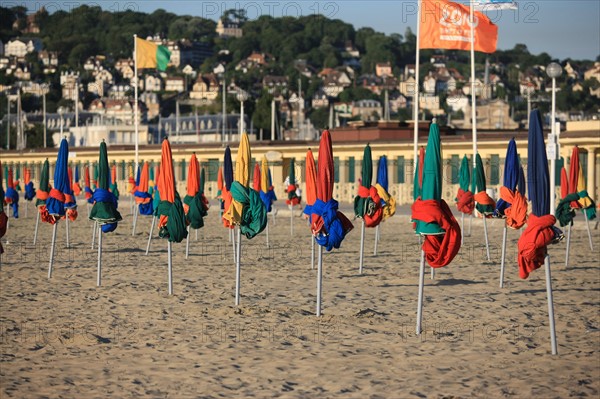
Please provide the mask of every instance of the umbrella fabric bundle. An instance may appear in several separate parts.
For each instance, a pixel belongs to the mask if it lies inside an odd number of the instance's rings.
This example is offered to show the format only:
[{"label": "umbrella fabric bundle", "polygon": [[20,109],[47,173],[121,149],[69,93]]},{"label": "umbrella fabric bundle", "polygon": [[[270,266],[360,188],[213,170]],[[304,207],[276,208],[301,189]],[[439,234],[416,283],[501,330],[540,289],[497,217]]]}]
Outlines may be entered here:
[{"label": "umbrella fabric bundle", "polygon": [[50,216],[46,206],[46,201],[48,200],[51,187],[50,188],[49,181],[49,163],[47,158],[42,167],[41,175],[40,180],[40,187],[36,191],[36,207],[37,207],[42,221],[46,223],[54,224],[57,220]]},{"label": "umbrella fabric bundle", "polygon": [[437,123],[432,123],[430,130],[423,168],[422,196],[416,199],[411,208],[412,212],[412,219],[416,221],[416,233],[425,236],[422,248],[426,258],[431,267],[438,268],[448,265],[460,250],[461,242],[461,232],[458,224],[446,202],[441,197],[441,187],[442,183],[441,170],[440,140],[439,131]]},{"label": "umbrella fabric bundle", "polygon": [[134,191],[135,201],[138,206],[139,214],[144,215],[152,215],[154,210],[153,209],[152,197],[149,192],[149,164],[146,162],[144,162],[141,169],[141,173],[139,183]]},{"label": "umbrella fabric bundle", "polygon": [[187,223],[194,229],[198,229],[204,226],[203,218],[208,215],[207,214],[206,204],[204,203],[203,194],[200,190],[200,180],[199,165],[195,154],[192,154],[189,165],[188,170],[187,193],[183,201],[184,205],[183,205],[186,216]]},{"label": "umbrella fabric bundle", "polygon": [[556,219],[553,215],[549,214],[550,208],[549,176],[547,159],[543,137],[541,116],[538,110],[534,110],[531,115],[530,120],[528,150],[528,187],[529,195],[532,205],[532,212],[528,219],[526,228],[518,242],[518,258],[520,278],[526,279],[532,271],[536,270],[544,263],[544,259],[547,253],[547,245],[562,238],[562,232],[554,226]]},{"label": "umbrella fabric bundle", "polygon": [[169,242],[180,242],[187,237],[185,215],[182,202],[175,188],[175,181],[171,149],[169,141],[165,138],[162,143],[161,166],[161,171],[158,180],[158,190],[160,194],[160,201],[157,212],[160,216],[159,225],[159,237],[168,239]]},{"label": "umbrella fabric bundle", "polygon": [[95,221],[101,228],[102,232],[106,233],[114,231],[117,227],[117,223],[123,219],[117,209],[118,202],[115,196],[109,189],[109,169],[106,142],[100,143],[99,164],[99,175],[97,181],[98,185],[93,195],[94,205],[91,210],[89,219]]},{"label": "umbrella fabric bundle", "polygon": [[[232,201],[231,186],[233,182],[233,168],[230,148],[227,146],[224,153],[223,174],[224,183],[222,189],[223,212],[222,219],[223,223],[225,227],[234,228],[230,221],[224,216],[229,210],[232,205]],[[241,213],[241,208],[237,213]]]},{"label": "umbrella fabric bundle", "polygon": [[396,202],[395,198],[388,193],[388,181],[387,158],[386,156],[381,156],[378,163],[378,168],[377,179],[375,187],[380,198],[380,202],[382,209],[382,221],[394,215],[396,210]]},{"label": "umbrella fabric bundle", "polygon": [[119,192],[117,182],[117,171],[116,164],[113,164],[111,168],[110,181],[109,189],[113,194],[118,201],[119,198]]},{"label": "umbrella fabric bundle", "polygon": [[495,202],[486,192],[486,179],[481,156],[477,153],[476,160],[476,167],[473,174],[472,186],[472,190],[474,193],[475,206],[480,215],[484,217],[490,217],[494,214]]},{"label": "umbrella fabric bundle", "polygon": [[473,193],[469,190],[470,184],[470,167],[468,158],[465,154],[461,162],[461,165],[459,171],[459,187],[458,192],[456,198],[457,208],[461,213],[471,215],[474,209],[475,205]]},{"label": "umbrella fabric bundle", "polygon": [[20,168],[18,165],[15,170],[15,178],[14,185],[15,189],[17,192],[21,192],[22,190],[21,186],[20,185]]},{"label": "umbrella fabric bundle", "polygon": [[383,215],[383,210],[381,204],[381,199],[375,187],[371,185],[372,177],[372,160],[371,149],[369,145],[367,145],[364,150],[363,154],[361,183],[358,188],[358,194],[354,200],[354,207],[355,217],[362,218],[367,228],[368,227],[375,227],[381,222]]},{"label": "umbrella fabric bundle", "polygon": [[66,213],[65,202],[67,198],[64,194],[71,195],[70,184],[68,176],[68,143],[66,139],[62,139],[55,167],[54,180],[54,187],[50,190],[48,199],[46,201],[46,207],[50,215],[56,219],[62,218]]},{"label": "umbrella fabric bundle", "polygon": [[575,209],[571,208],[571,204],[573,201],[577,201],[581,198],[578,193],[571,193],[573,194],[568,194],[564,197],[560,201],[555,212],[555,216],[559,223],[561,227],[568,226],[573,224],[573,220],[576,215]]},{"label": "umbrella fabric bundle", "polygon": [[9,205],[12,209],[14,219],[19,217],[18,207],[19,209],[19,195],[15,187],[15,183],[13,179],[13,169],[9,167],[8,172],[7,185],[7,189],[5,194],[5,198],[4,202]]},{"label": "umbrella fabric bundle", "polygon": [[157,217],[158,216],[157,209],[158,211],[158,206],[160,202],[160,195],[158,189],[158,181],[160,177],[160,167],[157,167],[155,184],[153,192],[152,206],[153,210],[153,215]]},{"label": "umbrella fabric bundle", "polygon": [[67,168],[68,176],[69,188],[68,192],[64,192],[65,198],[65,203],[64,205],[66,213],[65,217],[68,217],[70,221],[75,221],[78,215],[77,210],[77,204],[75,196],[73,194],[72,188],[73,184],[72,177],[72,172],[71,168]]},{"label": "umbrella fabric bundle", "polygon": [[85,197],[88,203],[93,204],[93,191],[91,187],[89,166],[88,168],[87,164],[84,168],[84,185]]},{"label": "umbrella fabric bundle", "polygon": [[249,163],[251,156],[250,148],[247,134],[243,133],[236,161],[235,180],[231,185],[230,193],[232,197],[231,204],[222,217],[232,225],[239,225],[242,233],[249,239],[254,237],[265,229],[267,223],[266,208],[259,195],[256,191],[249,188]]},{"label": "umbrella fabric bundle", "polygon": [[24,198],[28,201],[32,201],[35,197],[35,190],[33,182],[31,180],[31,171],[29,168],[25,168],[24,174],[25,190]]},{"label": "umbrella fabric bundle", "polygon": [[334,248],[339,248],[346,235],[352,230],[353,226],[350,221],[342,212],[338,211],[338,202],[333,198],[334,168],[331,138],[329,131],[325,130],[322,134],[319,148],[319,152],[317,174],[317,198],[315,202],[312,206],[312,214],[311,218],[312,222],[311,229],[317,243],[328,251],[330,251]]},{"label": "umbrella fabric bundle", "polygon": [[222,215],[224,208],[223,194],[224,184],[223,172],[223,168],[219,167],[218,171],[217,184],[217,198],[219,201],[220,205],[221,215]]},{"label": "umbrella fabric bundle", "polygon": [[582,165],[579,163],[578,179],[578,183],[577,190],[580,198],[577,202],[581,205],[582,210],[587,218],[588,221],[596,218],[596,204],[590,196],[585,187],[585,183],[583,173]]},{"label": "umbrella fabric bundle", "polygon": [[297,194],[298,186],[296,182],[295,175],[295,160],[293,157],[290,162],[289,176],[288,177],[286,190],[288,197],[286,201],[286,204],[292,207],[300,204],[302,198]]},{"label": "umbrella fabric bundle", "polygon": [[79,169],[80,169],[78,165],[76,165],[74,169],[74,179],[72,189],[73,193],[75,196],[79,196],[81,194],[82,190],[79,182],[80,180]]},{"label": "umbrella fabric bundle", "polygon": [[261,162],[260,187],[260,195],[261,199],[265,205],[266,211],[271,213],[273,202],[277,199],[274,192],[274,188],[271,184],[270,179],[270,170],[269,170],[267,158],[264,155]]},{"label": "umbrella fabric bundle", "polygon": [[133,167],[130,165],[128,165],[128,192],[133,195],[135,195],[134,194],[136,190],[136,182],[133,176]]},{"label": "umbrella fabric bundle", "polygon": [[[8,217],[4,211],[2,204],[4,204],[5,198],[5,192],[3,187],[2,176],[2,171],[1,160],[0,163],[0,239],[6,234],[7,228]],[[0,240],[0,256],[4,251]]]},{"label": "umbrella fabric bundle", "polygon": [[495,216],[506,218],[506,226],[515,229],[519,229],[525,224],[527,217],[527,201],[523,193],[518,190],[518,185],[522,169],[519,162],[515,139],[510,140],[505,161],[504,178],[503,185],[500,189],[500,200],[496,203]]}]

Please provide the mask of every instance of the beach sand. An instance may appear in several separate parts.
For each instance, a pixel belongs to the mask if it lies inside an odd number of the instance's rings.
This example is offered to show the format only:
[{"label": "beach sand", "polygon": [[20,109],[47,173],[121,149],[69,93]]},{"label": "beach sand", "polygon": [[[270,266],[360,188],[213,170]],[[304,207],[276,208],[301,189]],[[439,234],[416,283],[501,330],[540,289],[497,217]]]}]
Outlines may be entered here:
[{"label": "beach sand", "polygon": [[[11,219],[0,274],[0,393],[2,398],[116,398],[139,397],[162,398],[315,398],[543,398],[598,397],[600,386],[600,265],[598,252],[590,251],[583,218],[579,215],[573,230],[570,267],[564,265],[565,241],[550,247],[559,356],[551,356],[544,268],[534,271],[528,280],[519,280],[515,254],[519,232],[509,230],[505,288],[498,288],[502,221],[488,221],[492,261],[486,261],[482,220],[474,220],[471,233],[456,259],[431,279],[426,268],[422,336],[415,335],[419,262],[419,249],[409,221],[409,207],[400,207],[398,214],[382,224],[378,256],[373,256],[374,229],[367,229],[363,275],[358,275],[360,220],[338,250],[324,255],[323,317],[315,318],[316,270],[311,270],[309,230],[304,220],[295,217],[295,236],[290,236],[289,213],[280,212],[274,226],[269,216],[271,249],[266,249],[264,233],[252,240],[243,239],[240,307],[234,307],[235,268],[227,233],[218,220],[218,208],[214,203],[197,242],[192,231],[190,258],[185,260],[185,242],[173,245],[174,296],[167,295],[167,241],[154,237],[149,257],[144,255],[151,218],[140,216],[136,235],[132,237],[129,201],[125,198],[120,205],[125,220],[115,232],[104,236],[102,287],[96,287],[96,250],[90,249],[91,227],[85,206],[80,207],[80,218],[71,224],[71,249],[65,249],[65,223],[59,224],[53,277],[47,279],[51,225],[41,224],[36,247],[32,243],[35,215],[30,204],[29,218]],[[592,230],[595,247],[600,248],[600,230]]]}]

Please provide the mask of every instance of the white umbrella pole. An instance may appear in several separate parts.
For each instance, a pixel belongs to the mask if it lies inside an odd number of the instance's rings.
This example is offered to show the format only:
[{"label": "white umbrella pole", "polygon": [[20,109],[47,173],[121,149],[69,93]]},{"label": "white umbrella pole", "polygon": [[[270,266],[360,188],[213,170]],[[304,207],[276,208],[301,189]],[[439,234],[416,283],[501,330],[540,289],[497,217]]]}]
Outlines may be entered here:
[{"label": "white umbrella pole", "polygon": [[464,238],[466,231],[465,233],[464,226],[464,216],[465,214],[461,212],[461,247],[464,243]]},{"label": "white umbrella pole", "polygon": [[198,241],[198,230],[200,229],[195,229],[195,240]]},{"label": "white umbrella pole", "polygon": [[29,217],[28,216],[28,205],[29,201],[25,201],[25,218]]},{"label": "white umbrella pole", "polygon": [[435,278],[435,268],[431,267],[431,280],[434,280]]},{"label": "white umbrella pole", "polygon": [[290,233],[293,238],[294,225],[293,227],[293,205],[290,205]]},{"label": "white umbrella pole", "polygon": [[420,335],[422,330],[421,325],[422,327],[422,314],[423,300],[424,278],[425,254],[423,250],[421,250],[421,254],[419,274],[419,280],[418,303],[417,316],[416,331],[416,335]]},{"label": "white umbrella pole", "polygon": [[322,290],[322,271],[323,267],[322,256],[322,246],[319,245],[318,250],[318,262],[317,285],[317,297],[316,316],[319,317],[321,316]]},{"label": "white umbrella pole", "polygon": [[92,227],[92,237],[91,248],[93,251],[95,242],[96,235],[97,223],[95,220],[94,223]]},{"label": "white umbrella pole", "polygon": [[554,313],[553,302],[552,283],[551,278],[550,259],[548,254],[546,254],[544,262],[545,266],[547,298],[548,306],[548,312],[550,329],[552,354],[555,355],[557,354],[557,347],[555,325]]},{"label": "white umbrella pole", "polygon": [[486,215],[482,213],[483,219],[484,233],[486,246],[486,250],[487,260],[489,261],[491,260],[490,255],[489,243],[488,236],[487,226],[486,219]]},{"label": "white umbrella pole", "polygon": [[375,230],[375,234],[374,251],[374,256],[378,255],[377,254],[378,245],[379,239],[379,230],[380,226],[378,225],[377,225]]},{"label": "white umbrella pole", "polygon": [[311,270],[314,270],[315,262],[315,240],[314,235],[313,237],[311,233],[310,239],[311,237]]},{"label": "white umbrella pole", "polygon": [[240,263],[241,253],[241,230],[238,226],[237,231],[237,237],[236,270],[235,301],[235,305],[239,307],[240,299],[240,287],[241,267]]},{"label": "white umbrella pole", "polygon": [[34,235],[33,241],[33,245],[35,245],[37,240],[37,236],[39,223],[40,219],[40,215],[39,211],[37,212],[36,221]]},{"label": "white umbrella pole", "polygon": [[228,236],[228,242],[231,242],[232,240],[232,229],[229,229]]},{"label": "white umbrella pole", "polygon": [[365,228],[365,224],[364,219],[362,219],[361,230],[361,242],[360,246],[359,267],[359,274],[362,274],[363,270],[364,252],[364,248]]},{"label": "white umbrella pole", "polygon": [[500,280],[499,287],[503,288],[504,277],[505,267],[506,244],[507,236],[507,227],[505,222],[503,229],[502,249],[501,256]]},{"label": "white umbrella pole", "polygon": [[89,220],[90,212],[90,206],[89,201],[88,203],[86,198],[86,202],[87,214]]},{"label": "white umbrella pole", "polygon": [[471,236],[472,228],[472,224],[473,214],[471,214],[469,218],[469,223],[468,234],[469,238]]},{"label": "white umbrella pole", "polygon": [[58,221],[54,224],[53,228],[52,241],[51,240],[50,256],[49,263],[48,276],[49,280],[52,276],[53,261],[55,248],[55,243]]},{"label": "white umbrella pole", "polygon": [[151,243],[152,238],[153,230],[157,217],[155,216],[153,216],[150,228],[149,236],[146,250],[145,255],[148,255]]},{"label": "white umbrella pole", "polygon": [[567,234],[566,250],[565,261],[565,268],[568,267],[569,260],[570,244],[571,234],[572,222],[571,222],[568,227]]},{"label": "white umbrella pole", "polygon": [[268,249],[270,247],[269,240],[269,226],[268,219],[267,217],[266,230],[266,245]]},{"label": "white umbrella pole", "polygon": [[173,286],[172,265],[172,242],[168,240],[168,293],[169,295],[173,295]]},{"label": "white umbrella pole", "polygon": [[590,228],[589,224],[589,220],[586,212],[585,209],[582,209],[582,213],[584,214],[586,225],[589,243],[590,249],[592,251],[594,250],[593,245],[592,237]]},{"label": "white umbrella pole", "polygon": [[99,287],[101,286],[102,266],[101,260],[102,258],[102,235],[101,226],[98,226],[98,254],[97,275],[97,286]]},{"label": "white umbrella pole", "polygon": [[186,240],[186,244],[185,259],[188,259],[189,255],[189,249],[190,233],[189,235],[190,228],[188,224],[187,228],[187,232],[188,232]]},{"label": "white umbrella pole", "polygon": [[136,227],[138,214],[138,206],[134,206],[133,213],[134,213],[133,218],[132,236],[135,236]]},{"label": "white umbrella pole", "polygon": [[276,221],[276,211],[275,207],[272,207],[272,216],[273,224],[275,227]]},{"label": "white umbrella pole", "polygon": [[232,245],[233,254],[234,264],[236,261],[236,252],[235,233],[235,228],[233,229],[228,229],[230,230],[230,234]]},{"label": "white umbrella pole", "polygon": [[69,219],[68,215],[64,215],[67,217],[65,217],[66,235],[66,248],[68,248],[70,247],[69,230]]}]

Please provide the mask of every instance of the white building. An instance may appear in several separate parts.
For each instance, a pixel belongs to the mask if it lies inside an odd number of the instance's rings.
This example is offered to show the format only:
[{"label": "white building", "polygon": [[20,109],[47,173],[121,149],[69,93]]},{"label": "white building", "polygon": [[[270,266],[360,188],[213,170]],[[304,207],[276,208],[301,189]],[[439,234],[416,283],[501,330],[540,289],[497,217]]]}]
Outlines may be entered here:
[{"label": "white building", "polygon": [[4,47],[4,52],[6,56],[24,57],[25,55],[34,51],[40,52],[43,48],[42,41],[38,38],[18,38],[9,41]]}]

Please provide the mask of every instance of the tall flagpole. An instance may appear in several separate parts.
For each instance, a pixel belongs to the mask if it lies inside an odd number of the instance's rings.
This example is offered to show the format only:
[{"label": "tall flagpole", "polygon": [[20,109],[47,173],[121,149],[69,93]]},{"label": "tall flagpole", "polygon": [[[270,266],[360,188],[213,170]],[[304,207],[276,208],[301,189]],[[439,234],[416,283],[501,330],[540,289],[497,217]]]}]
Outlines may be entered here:
[{"label": "tall flagpole", "polygon": [[135,129],[134,133],[135,137],[135,171],[137,171],[139,164],[139,137],[138,104],[138,77],[137,54],[137,34],[134,34],[134,75],[135,79],[134,96],[134,125]]},{"label": "tall flagpole", "polygon": [[418,14],[416,32],[416,52],[415,75],[415,83],[413,101],[413,109],[414,131],[414,157],[413,155],[414,165],[413,169],[416,173],[417,158],[418,136],[418,132],[419,128],[418,123],[419,101],[419,79],[420,49],[420,35],[421,13],[421,1],[418,1],[417,4],[418,10]]},{"label": "tall flagpole", "polygon": [[476,116],[476,106],[475,83],[475,66],[474,31],[474,5],[472,0],[470,2],[470,27],[471,49],[471,85],[472,117],[472,133],[473,155],[473,171],[475,171],[476,166],[477,144]]}]

